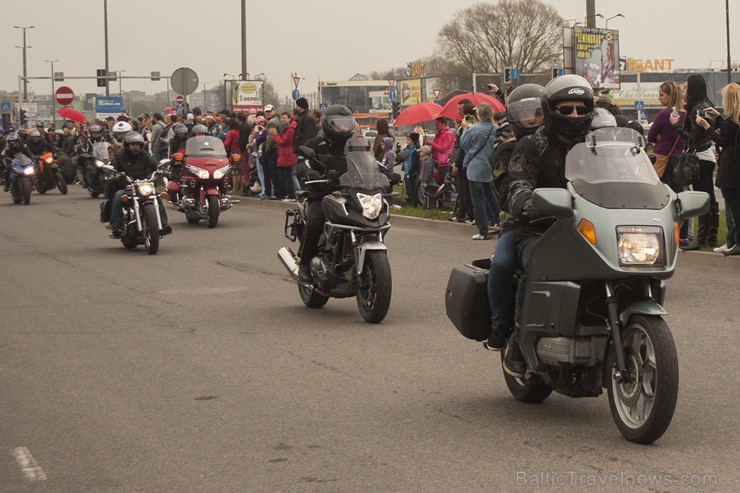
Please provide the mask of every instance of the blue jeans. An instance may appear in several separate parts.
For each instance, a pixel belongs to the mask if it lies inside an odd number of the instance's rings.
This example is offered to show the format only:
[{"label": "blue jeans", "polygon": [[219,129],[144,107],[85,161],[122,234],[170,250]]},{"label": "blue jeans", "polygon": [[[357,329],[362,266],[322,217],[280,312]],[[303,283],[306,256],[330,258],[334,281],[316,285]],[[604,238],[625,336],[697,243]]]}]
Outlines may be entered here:
[{"label": "blue jeans", "polygon": [[[728,205],[725,198],[725,211],[727,232],[726,241],[726,245],[729,247],[733,247],[738,241],[736,224],[734,218],[732,210]],[[725,195],[724,189],[722,190],[723,198]]]},{"label": "blue jeans", "polygon": [[737,218],[740,218],[740,188],[734,188],[732,189],[722,189],[722,195],[725,197],[726,213],[731,215],[734,223],[733,234],[732,239],[730,236],[730,231],[728,227],[727,245],[737,245],[739,235],[737,227]]},{"label": "blue jeans", "polygon": [[[123,218],[121,198],[126,191],[122,189],[115,192],[112,200],[112,204],[110,224],[112,229],[117,229],[123,227]],[[159,207],[159,212],[161,221],[163,227],[168,224],[168,220],[166,212],[160,199],[157,196],[157,200]]]},{"label": "blue jeans", "polygon": [[517,289],[516,299],[515,320],[516,321],[514,333],[512,335],[511,340],[514,341],[518,340],[518,327],[521,325],[523,305],[528,277],[528,267],[532,249],[539,237],[530,237],[522,240],[517,243],[518,264],[522,270],[522,272]]},{"label": "blue jeans", "polygon": [[491,263],[487,283],[488,298],[491,311],[491,322],[492,332],[501,332],[504,336],[506,331],[514,326],[512,309],[514,298],[514,282],[517,265],[517,247],[514,237],[514,230],[507,228],[501,233],[491,259]]},{"label": "blue jeans", "polygon": [[492,186],[490,182],[483,182],[469,181],[472,202],[475,222],[481,236],[488,236],[488,215],[486,212],[486,200],[491,208],[493,213],[493,217],[497,219],[500,212],[499,204]]},{"label": "blue jeans", "polygon": [[416,189],[417,184],[419,177],[417,174],[412,176],[406,176],[405,181],[405,186],[406,192],[408,199],[408,205],[412,207],[418,207],[418,197]]}]

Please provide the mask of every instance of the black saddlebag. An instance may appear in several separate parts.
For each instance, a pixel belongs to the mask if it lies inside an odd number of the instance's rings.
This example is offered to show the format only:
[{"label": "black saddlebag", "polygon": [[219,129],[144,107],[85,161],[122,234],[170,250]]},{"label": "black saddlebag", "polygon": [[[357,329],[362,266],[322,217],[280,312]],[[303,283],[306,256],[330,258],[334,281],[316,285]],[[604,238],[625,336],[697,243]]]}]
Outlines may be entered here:
[{"label": "black saddlebag", "polygon": [[490,259],[475,260],[471,265],[466,264],[453,269],[449,278],[445,294],[445,300],[446,314],[461,334],[467,338],[479,341],[485,340],[489,337],[491,329],[491,315],[487,292],[487,285],[488,269],[490,265]]}]

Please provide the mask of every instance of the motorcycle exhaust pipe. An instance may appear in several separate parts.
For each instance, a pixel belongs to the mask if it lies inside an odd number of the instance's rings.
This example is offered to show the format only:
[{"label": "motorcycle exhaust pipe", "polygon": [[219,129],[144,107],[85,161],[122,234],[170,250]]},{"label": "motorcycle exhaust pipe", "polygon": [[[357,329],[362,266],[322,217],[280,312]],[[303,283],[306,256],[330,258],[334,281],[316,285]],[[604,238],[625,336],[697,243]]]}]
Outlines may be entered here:
[{"label": "motorcycle exhaust pipe", "polygon": [[292,251],[287,247],[283,247],[278,250],[277,254],[279,259],[289,273],[293,280],[298,281],[298,274],[299,266]]}]

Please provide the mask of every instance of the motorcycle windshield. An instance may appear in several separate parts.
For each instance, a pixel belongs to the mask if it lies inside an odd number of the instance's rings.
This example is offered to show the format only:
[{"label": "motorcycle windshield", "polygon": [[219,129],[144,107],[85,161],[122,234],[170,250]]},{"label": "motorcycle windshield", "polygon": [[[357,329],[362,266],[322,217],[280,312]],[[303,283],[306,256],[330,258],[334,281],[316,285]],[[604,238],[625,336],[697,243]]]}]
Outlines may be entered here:
[{"label": "motorcycle windshield", "polygon": [[24,167],[28,166],[33,164],[32,160],[27,156],[25,154],[19,153],[12,160],[14,165]]},{"label": "motorcycle windshield", "polygon": [[345,154],[347,165],[347,172],[340,177],[340,186],[366,190],[376,190],[390,185],[387,177],[381,172],[373,154],[366,140],[353,137],[346,142],[345,149]]},{"label": "motorcycle windshield", "polygon": [[96,159],[103,160],[107,161],[109,158],[109,154],[108,149],[110,144],[106,142],[97,142],[92,144],[92,154]]},{"label": "motorcycle windshield", "polygon": [[186,145],[185,156],[196,158],[206,158],[210,157],[215,158],[228,157],[223,143],[219,138],[212,136],[196,136],[188,139]]},{"label": "motorcycle windshield", "polygon": [[637,132],[629,128],[609,127],[596,130],[587,135],[584,143],[579,143],[570,150],[566,158],[565,175],[577,193],[585,199],[604,208],[623,209],[621,208],[660,209],[666,206],[670,198],[669,191],[657,175],[644,149],[644,138]]}]

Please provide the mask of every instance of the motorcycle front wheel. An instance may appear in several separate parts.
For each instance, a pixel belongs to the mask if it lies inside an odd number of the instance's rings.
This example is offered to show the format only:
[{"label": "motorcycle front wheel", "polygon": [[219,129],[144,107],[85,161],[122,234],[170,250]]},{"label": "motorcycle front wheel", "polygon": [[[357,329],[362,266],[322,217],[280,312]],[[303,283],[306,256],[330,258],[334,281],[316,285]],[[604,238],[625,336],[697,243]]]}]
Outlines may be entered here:
[{"label": "motorcycle front wheel", "polygon": [[55,178],[57,183],[57,187],[60,193],[64,195],[68,194],[68,187],[65,179],[60,171],[56,171],[55,176]]},{"label": "motorcycle front wheel", "polygon": [[358,308],[363,319],[369,323],[379,323],[385,318],[390,306],[392,291],[392,280],[390,267],[386,252],[379,250],[371,250],[366,253],[363,270],[358,280],[359,284],[356,296]]},{"label": "motorcycle front wheel", "polygon": [[206,217],[207,228],[215,228],[218,223],[219,216],[220,212],[220,208],[219,197],[215,195],[209,195],[207,198],[208,211]]},{"label": "motorcycle front wheel", "polygon": [[667,429],[672,419],[677,399],[679,377],[677,354],[674,342],[669,328],[663,319],[659,316],[633,315],[622,332],[622,343],[625,354],[625,362],[630,377],[629,382],[619,382],[613,378],[616,368],[612,366],[615,361],[614,349],[610,350],[606,365],[611,369],[607,386],[610,409],[616,424],[623,436],[630,441],[641,443],[651,443],[660,438]]},{"label": "motorcycle front wheel", "polygon": [[145,246],[148,254],[152,255],[156,254],[158,250],[160,237],[157,217],[155,205],[150,203],[144,205],[142,208],[142,223],[144,228],[143,233],[145,242]]},{"label": "motorcycle front wheel", "polygon": [[29,205],[31,200],[32,186],[31,182],[27,180],[20,181],[20,194],[22,197],[22,201],[23,205]]}]

